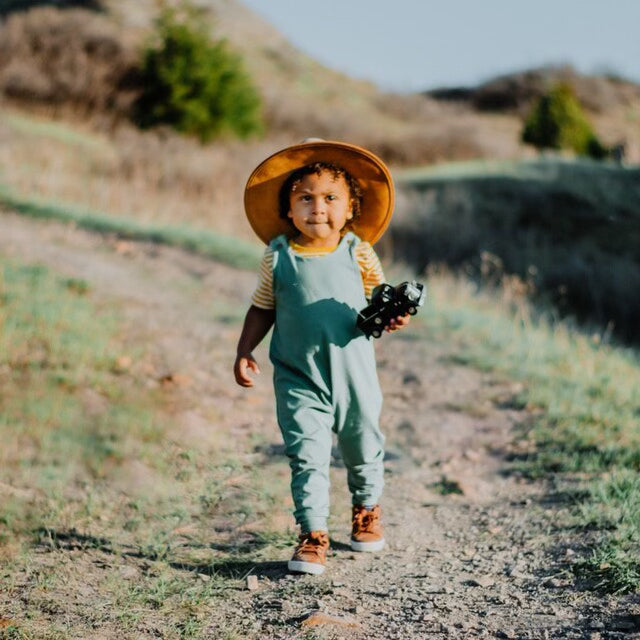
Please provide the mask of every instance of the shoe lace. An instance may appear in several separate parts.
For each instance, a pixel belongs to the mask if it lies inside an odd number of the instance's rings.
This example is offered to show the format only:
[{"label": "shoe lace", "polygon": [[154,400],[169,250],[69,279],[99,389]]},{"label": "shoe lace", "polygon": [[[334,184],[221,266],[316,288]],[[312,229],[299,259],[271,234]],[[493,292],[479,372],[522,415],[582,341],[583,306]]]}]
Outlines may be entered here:
[{"label": "shoe lace", "polygon": [[311,533],[300,535],[297,551],[301,553],[321,553],[327,545],[328,539],[328,535],[321,532],[311,532]]}]

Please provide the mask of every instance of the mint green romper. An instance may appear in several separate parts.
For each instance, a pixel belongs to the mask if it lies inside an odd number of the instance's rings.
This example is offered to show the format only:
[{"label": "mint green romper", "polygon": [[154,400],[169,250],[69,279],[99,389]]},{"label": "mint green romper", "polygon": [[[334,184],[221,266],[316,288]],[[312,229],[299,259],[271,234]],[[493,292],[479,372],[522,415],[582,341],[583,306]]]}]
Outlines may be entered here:
[{"label": "mint green romper", "polygon": [[274,365],[274,382],[278,419],[292,473],[291,487],[295,508],[294,515],[303,532],[319,530],[326,531],[329,512],[329,471],[332,443],[332,431],[336,433],[341,454],[347,469],[347,478],[353,504],[376,505],[383,490],[383,454],[384,439],[378,424],[382,397],[377,377],[373,344],[356,326],[357,312],[367,304],[362,277],[355,253],[359,238],[349,231],[333,253],[311,258],[298,255],[291,249],[285,236],[278,237],[270,243],[274,252],[273,282],[276,316],[269,356]]}]

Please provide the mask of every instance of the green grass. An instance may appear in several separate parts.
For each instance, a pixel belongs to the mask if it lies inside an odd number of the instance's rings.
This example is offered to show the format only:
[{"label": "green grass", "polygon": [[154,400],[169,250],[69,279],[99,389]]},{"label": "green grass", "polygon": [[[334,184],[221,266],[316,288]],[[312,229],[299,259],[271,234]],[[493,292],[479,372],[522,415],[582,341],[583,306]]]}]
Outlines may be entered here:
[{"label": "green grass", "polygon": [[432,277],[431,293],[434,309],[428,321],[430,335],[438,340],[457,340],[458,354],[454,361],[488,371],[496,371],[525,383],[525,388],[514,400],[514,405],[524,409],[529,417],[521,435],[530,441],[533,451],[514,461],[515,466],[532,477],[570,478],[582,480],[586,497],[576,506],[574,527],[596,531],[592,554],[576,565],[576,570],[596,589],[612,592],[640,591],[640,463],[640,355],[637,350],[606,343],[607,336],[599,333],[589,334],[535,315],[523,299],[519,300],[507,286],[502,288],[502,296],[478,293],[470,283],[445,276]]},{"label": "green grass", "polygon": [[34,218],[72,223],[83,229],[96,232],[113,234],[126,239],[148,241],[177,247],[194,252],[238,268],[255,270],[259,266],[262,250],[258,245],[210,231],[175,225],[146,225],[127,218],[114,216],[80,209],[67,205],[54,203],[36,198],[29,198],[17,195],[6,186],[0,184],[0,204],[20,214]]},{"label": "green grass", "polygon": [[[274,560],[293,540],[291,532],[270,527],[268,515],[288,492],[285,460],[261,469],[252,457],[238,459],[238,441],[216,441],[198,451],[182,446],[172,421],[172,392],[148,385],[149,377],[135,372],[136,360],[145,358],[144,348],[135,353],[123,350],[119,312],[111,302],[98,300],[87,282],[58,275],[41,266],[20,264],[0,256],[0,511],[0,607],[10,606],[6,617],[16,624],[0,630],[0,638],[62,638],[90,634],[91,625],[109,624],[134,638],[140,625],[162,619],[164,638],[202,638],[217,602],[263,559]],[[127,371],[115,366],[123,352],[135,361]],[[74,617],[80,592],[84,593],[81,618]],[[136,575],[123,579],[121,569],[134,568]],[[83,590],[87,579],[95,589],[88,597]],[[106,599],[115,604],[107,610],[98,606]],[[261,522],[241,532],[239,527],[255,521]]]},{"label": "green grass", "polygon": [[[138,447],[129,434],[130,424],[145,425],[151,432],[157,429],[150,406],[132,399],[133,393],[127,389],[128,382],[113,373],[115,356],[111,340],[116,328],[116,320],[110,313],[97,309],[87,296],[88,284],[56,276],[41,266],[27,266],[3,261],[0,282],[0,369],[2,373],[2,402],[0,410],[0,434],[3,444],[0,469],[0,481],[15,488],[17,493],[0,503],[0,521],[3,525],[0,542],[18,539],[60,516],[68,505],[68,492],[75,481],[86,475],[98,480]],[[100,399],[103,408],[93,416],[87,416],[85,394],[90,392]]]},{"label": "green grass", "polygon": [[637,249],[640,243],[640,166],[626,167],[611,163],[548,157],[520,162],[493,161],[454,164],[399,172],[397,179],[404,196],[404,211],[390,229],[395,254],[421,272],[429,265],[446,264],[480,281],[493,283],[504,273],[514,274],[526,282],[530,292],[540,302],[553,304],[558,314],[609,327],[618,338],[632,344],[639,343],[640,298],[635,294],[640,287],[640,261]]},{"label": "green grass", "polygon": [[5,110],[3,117],[6,124],[16,131],[35,140],[37,144],[44,139],[51,139],[76,148],[81,152],[94,151],[106,152],[109,148],[109,144],[106,139],[94,134],[83,133],[61,122],[40,120],[14,112]]}]

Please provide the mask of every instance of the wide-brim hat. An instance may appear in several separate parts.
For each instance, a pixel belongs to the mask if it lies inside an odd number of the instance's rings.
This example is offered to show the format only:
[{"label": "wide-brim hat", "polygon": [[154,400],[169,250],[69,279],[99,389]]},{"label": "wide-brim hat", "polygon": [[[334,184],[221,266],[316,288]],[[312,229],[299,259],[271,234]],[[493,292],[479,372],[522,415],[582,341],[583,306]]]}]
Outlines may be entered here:
[{"label": "wide-brim hat", "polygon": [[292,172],[304,166],[318,162],[332,163],[346,170],[359,184],[363,192],[360,217],[350,223],[349,228],[363,240],[373,244],[382,236],[392,217],[395,198],[394,186],[389,170],[381,159],[369,151],[357,146],[340,142],[313,139],[284,149],[268,157],[252,172],[245,187],[244,202],[246,214],[255,233],[267,244],[279,234],[291,235],[292,227],[288,220],[281,218],[279,214],[279,193],[284,182]]}]

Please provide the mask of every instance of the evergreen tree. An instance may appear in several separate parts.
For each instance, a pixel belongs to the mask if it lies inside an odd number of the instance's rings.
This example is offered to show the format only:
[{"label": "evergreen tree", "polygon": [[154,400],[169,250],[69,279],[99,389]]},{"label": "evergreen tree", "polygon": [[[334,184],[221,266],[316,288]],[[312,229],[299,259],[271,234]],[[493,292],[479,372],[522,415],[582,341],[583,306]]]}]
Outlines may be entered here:
[{"label": "evergreen tree", "polygon": [[171,8],[164,10],[156,22],[155,42],[145,49],[142,69],[142,81],[144,89],[134,108],[134,118],[141,127],[167,124],[182,132],[195,135],[203,142],[228,132],[243,138],[261,131],[260,98],[243,66],[241,58],[231,51],[224,40],[211,41],[203,22],[198,20],[194,10],[183,6],[181,13]]},{"label": "evergreen tree", "polygon": [[578,101],[572,88],[566,84],[559,84],[548,93],[542,96],[532,110],[527,119],[522,134],[522,140],[535,146],[539,149],[566,149],[574,151],[577,155],[586,155],[600,159],[606,155],[606,151],[594,133]]}]

